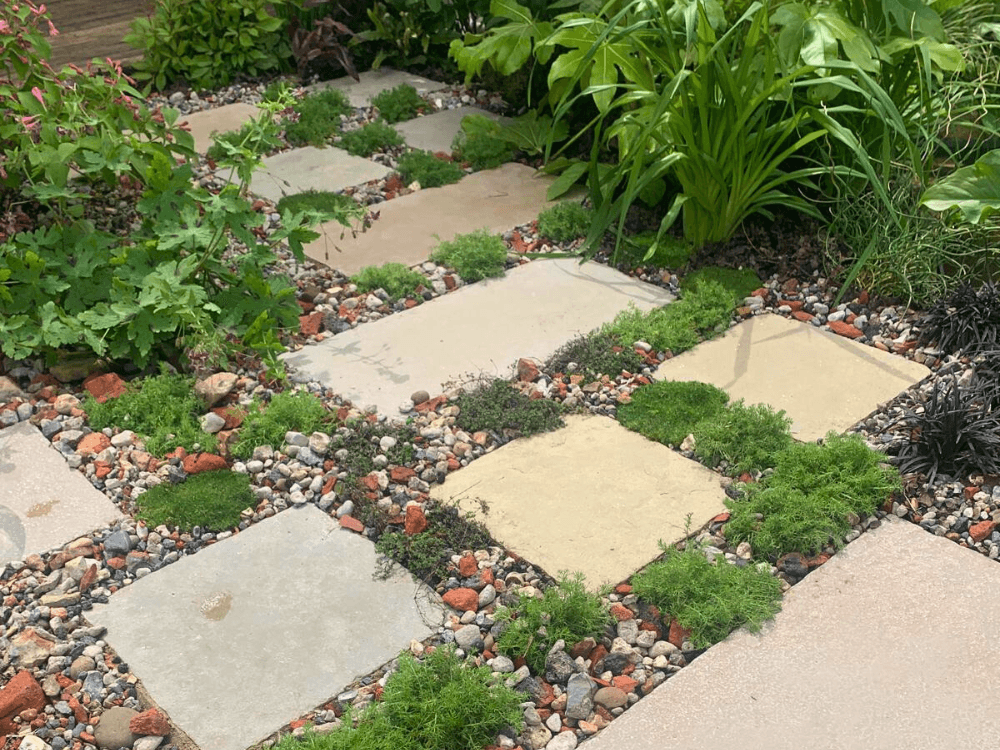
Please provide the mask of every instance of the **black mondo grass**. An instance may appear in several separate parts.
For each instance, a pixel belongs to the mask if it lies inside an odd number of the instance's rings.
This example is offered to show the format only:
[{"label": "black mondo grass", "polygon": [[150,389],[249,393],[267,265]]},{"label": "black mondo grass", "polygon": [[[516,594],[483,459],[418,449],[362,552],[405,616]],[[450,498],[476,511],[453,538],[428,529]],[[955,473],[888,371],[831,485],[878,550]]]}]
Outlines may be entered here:
[{"label": "black mondo grass", "polygon": [[959,286],[947,297],[934,304],[921,319],[921,343],[933,343],[943,350],[953,353],[960,351],[970,354],[985,350],[1000,348],[1000,285],[987,281],[978,291],[970,284],[964,283]]}]

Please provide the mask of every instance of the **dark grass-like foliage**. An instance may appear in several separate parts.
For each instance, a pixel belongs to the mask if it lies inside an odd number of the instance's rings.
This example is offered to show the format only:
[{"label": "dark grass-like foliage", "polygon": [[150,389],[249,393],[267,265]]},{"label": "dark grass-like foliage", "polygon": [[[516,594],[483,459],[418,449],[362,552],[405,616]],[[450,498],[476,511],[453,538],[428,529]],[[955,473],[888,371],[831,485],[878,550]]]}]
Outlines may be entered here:
[{"label": "dark grass-like foliage", "polygon": [[231,528],[239,524],[242,510],[253,507],[255,503],[248,475],[223,470],[196,474],[177,484],[166,482],[150,488],[136,498],[136,517],[145,522],[150,529],[160,525],[177,526],[186,531],[196,526],[218,531]]},{"label": "dark grass-like foliage", "polygon": [[574,338],[555,352],[546,363],[545,370],[552,373],[569,373],[568,365],[574,362],[577,366],[575,371],[590,377],[602,375],[617,376],[621,371],[636,372],[642,368],[644,362],[632,346],[622,346],[618,339],[610,334],[594,331]]},{"label": "dark grass-like foliage", "polygon": [[935,343],[940,348],[951,353],[963,352],[969,354],[1000,347],[1000,285],[988,281],[977,291],[971,284],[963,283],[945,298],[935,303],[921,319],[921,343]]},{"label": "dark grass-like foliage", "polygon": [[709,384],[699,382],[659,381],[639,388],[633,392],[631,402],[620,405],[617,411],[618,418],[624,426],[662,444],[678,446],[702,420],[715,417],[725,410],[729,398],[727,393]]},{"label": "dark grass-like foliage", "polygon": [[468,432],[489,431],[503,438],[518,436],[522,437],[563,427],[562,407],[556,402],[545,399],[532,399],[519,392],[507,381],[496,379],[491,383],[473,391],[461,394],[456,402],[460,410],[455,425]]}]

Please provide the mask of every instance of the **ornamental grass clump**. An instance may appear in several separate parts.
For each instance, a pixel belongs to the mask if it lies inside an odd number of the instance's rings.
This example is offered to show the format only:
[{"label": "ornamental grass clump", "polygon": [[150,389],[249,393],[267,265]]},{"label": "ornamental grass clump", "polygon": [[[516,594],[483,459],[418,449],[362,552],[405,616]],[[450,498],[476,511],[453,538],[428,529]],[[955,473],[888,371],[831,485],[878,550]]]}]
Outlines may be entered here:
[{"label": "ornamental grass clump", "polygon": [[216,531],[232,528],[239,524],[242,510],[255,506],[249,475],[223,470],[196,474],[177,484],[166,482],[154,486],[135,497],[136,517],[144,522],[151,529],[161,525],[176,526],[185,531],[189,531],[195,526]]},{"label": "ornamental grass clump", "polygon": [[317,431],[330,416],[320,400],[309,393],[300,391],[295,393],[284,392],[275,394],[265,408],[255,401],[245,418],[239,430],[237,442],[231,446],[233,456],[245,459],[250,457],[256,447],[267,445],[274,447],[280,446],[284,441],[285,434],[290,431],[308,434]]},{"label": "ornamental grass clump", "polygon": [[679,446],[700,422],[715,418],[725,411],[729,397],[726,392],[709,384],[699,382],[659,381],[641,387],[632,393],[632,399],[630,403],[620,405],[617,411],[618,420],[626,427],[665,445]]},{"label": "ornamental grass clump", "polygon": [[471,233],[460,235],[449,241],[441,242],[431,255],[431,259],[438,263],[455,269],[464,281],[471,282],[503,275],[506,265],[507,247],[499,236],[491,233],[485,228]]},{"label": "ornamental grass clump", "polygon": [[741,399],[698,423],[691,429],[695,442],[695,455],[708,466],[714,468],[725,460],[727,473],[735,476],[747,472],[759,472],[774,465],[777,454],[792,444],[790,429],[792,420],[786,416],[784,411],[777,411],[765,404],[746,405]]},{"label": "ornamental grass clump", "polygon": [[1000,284],[988,282],[982,285],[978,291],[969,283],[962,284],[946,297],[936,302],[921,319],[920,343],[933,343],[945,351],[952,353],[962,352],[970,355],[1000,347]]}]

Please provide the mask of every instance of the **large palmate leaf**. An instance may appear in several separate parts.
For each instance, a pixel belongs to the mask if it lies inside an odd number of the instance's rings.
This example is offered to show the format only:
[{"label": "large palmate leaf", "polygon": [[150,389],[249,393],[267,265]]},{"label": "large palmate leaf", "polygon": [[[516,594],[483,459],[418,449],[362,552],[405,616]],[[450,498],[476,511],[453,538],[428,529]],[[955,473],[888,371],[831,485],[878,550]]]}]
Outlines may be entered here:
[{"label": "large palmate leaf", "polygon": [[961,168],[936,183],[926,190],[921,199],[922,204],[935,211],[946,211],[957,209],[965,221],[977,224],[995,214],[1000,213],[1000,150],[994,150],[985,155],[973,165]]},{"label": "large palmate leaf", "polygon": [[490,15],[494,18],[508,19],[509,23],[498,26],[480,37],[468,35],[465,41],[456,39],[450,45],[449,54],[466,74],[466,83],[479,74],[484,63],[488,61],[495,70],[505,76],[511,75],[527,63],[535,44],[552,34],[552,25],[546,22],[536,21],[528,8],[518,4],[515,0],[491,0]]},{"label": "large palmate leaf", "polygon": [[840,59],[839,47],[843,47],[844,54],[861,69],[874,73],[878,68],[878,51],[866,33],[832,8],[820,6],[807,6],[801,3],[787,3],[780,6],[772,15],[771,22],[781,27],[778,39],[778,50],[785,68],[793,69],[803,64],[816,67],[820,75],[825,75],[829,62]]}]

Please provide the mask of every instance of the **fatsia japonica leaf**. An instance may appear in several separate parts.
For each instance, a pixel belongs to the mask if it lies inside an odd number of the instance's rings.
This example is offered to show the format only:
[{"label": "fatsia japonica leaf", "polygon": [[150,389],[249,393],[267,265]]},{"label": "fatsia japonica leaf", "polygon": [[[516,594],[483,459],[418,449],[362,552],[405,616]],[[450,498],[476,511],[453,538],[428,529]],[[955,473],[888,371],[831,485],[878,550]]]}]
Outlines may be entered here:
[{"label": "fatsia japonica leaf", "polygon": [[512,0],[491,0],[490,15],[494,18],[506,19],[510,22],[501,24],[481,36],[467,36],[466,41],[454,40],[451,44],[449,54],[466,74],[467,83],[480,72],[484,63],[488,61],[494,69],[503,75],[511,75],[526,64],[532,52],[534,45],[552,34],[552,25],[547,22],[535,21],[529,9]]},{"label": "fatsia japonica leaf", "polygon": [[1000,150],[995,150],[988,153],[971,166],[963,167],[937,182],[926,190],[920,203],[935,211],[948,211],[957,209],[964,221],[977,224],[1000,212]]}]

